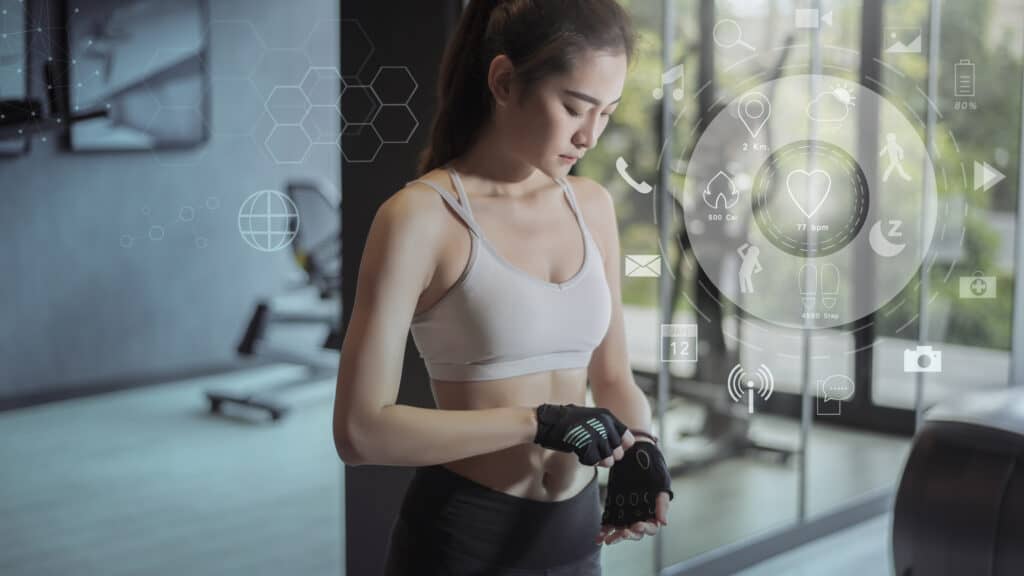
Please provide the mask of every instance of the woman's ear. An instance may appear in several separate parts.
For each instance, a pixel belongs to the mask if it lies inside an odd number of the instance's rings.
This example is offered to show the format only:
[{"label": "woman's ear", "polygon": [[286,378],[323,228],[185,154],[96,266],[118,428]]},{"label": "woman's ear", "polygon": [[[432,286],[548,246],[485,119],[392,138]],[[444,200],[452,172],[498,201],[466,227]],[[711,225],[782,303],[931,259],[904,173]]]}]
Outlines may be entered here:
[{"label": "woman's ear", "polygon": [[494,99],[496,106],[500,107],[508,105],[513,99],[514,95],[514,66],[509,58],[504,54],[499,54],[491,61],[488,72],[488,85]]}]

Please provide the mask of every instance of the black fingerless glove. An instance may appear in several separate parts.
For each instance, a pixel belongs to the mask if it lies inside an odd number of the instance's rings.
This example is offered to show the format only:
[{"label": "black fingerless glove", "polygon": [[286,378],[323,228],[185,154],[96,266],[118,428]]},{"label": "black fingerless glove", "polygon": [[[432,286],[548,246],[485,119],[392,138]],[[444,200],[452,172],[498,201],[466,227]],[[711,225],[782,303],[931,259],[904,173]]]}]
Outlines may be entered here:
[{"label": "black fingerless glove", "polygon": [[613,465],[609,474],[605,507],[601,523],[616,526],[628,526],[640,521],[647,521],[655,518],[656,502],[660,492],[668,492],[670,500],[675,496],[671,490],[671,480],[665,460],[657,446],[649,442],[638,441],[625,453],[624,457]]},{"label": "black fingerless glove", "polygon": [[576,453],[583,465],[594,465],[612,455],[613,450],[621,445],[621,437],[628,428],[605,408],[580,407],[573,404],[563,405],[542,404],[536,408],[537,420],[537,430],[534,442],[545,448],[563,452]]}]

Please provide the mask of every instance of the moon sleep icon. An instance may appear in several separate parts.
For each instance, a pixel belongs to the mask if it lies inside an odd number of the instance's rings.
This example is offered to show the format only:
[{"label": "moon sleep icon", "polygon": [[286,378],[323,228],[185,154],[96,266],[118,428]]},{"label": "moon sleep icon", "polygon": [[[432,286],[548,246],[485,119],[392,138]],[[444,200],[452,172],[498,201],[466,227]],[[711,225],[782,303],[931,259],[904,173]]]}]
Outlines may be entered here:
[{"label": "moon sleep icon", "polygon": [[[888,258],[894,257],[901,253],[907,244],[898,244],[891,242],[883,232],[882,225],[882,221],[878,221],[872,226],[869,237],[869,242],[872,250],[880,256]],[[895,231],[901,222],[897,221],[890,221],[890,223],[895,225],[892,230],[893,236],[902,236],[902,234]]]}]

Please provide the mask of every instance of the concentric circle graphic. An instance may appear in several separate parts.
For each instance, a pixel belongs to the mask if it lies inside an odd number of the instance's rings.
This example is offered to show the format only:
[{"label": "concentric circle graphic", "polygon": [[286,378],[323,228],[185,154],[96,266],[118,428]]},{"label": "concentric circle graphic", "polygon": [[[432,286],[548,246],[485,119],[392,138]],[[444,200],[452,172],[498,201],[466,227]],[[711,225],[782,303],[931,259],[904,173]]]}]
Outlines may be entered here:
[{"label": "concentric circle graphic", "polygon": [[[931,243],[936,224],[936,177],[930,156],[915,127],[899,109],[871,89],[829,76],[789,75],[746,89],[709,123],[690,155],[681,200],[684,221],[695,257],[719,292],[751,316],[779,326],[823,328],[844,325],[881,309],[915,278]],[[878,145],[862,146],[872,158],[861,158],[855,105],[878,115],[880,129]],[[812,94],[810,86],[822,86]]]},{"label": "concentric circle graphic", "polygon": [[[844,248],[857,236],[866,221],[870,202],[868,184],[863,172],[852,156],[839,147],[825,142],[799,141],[787,145],[772,153],[755,178],[751,197],[753,217],[761,233],[777,248],[797,257],[827,256]],[[805,171],[810,156],[814,168]],[[775,192],[785,192],[785,196],[780,196]]]}]

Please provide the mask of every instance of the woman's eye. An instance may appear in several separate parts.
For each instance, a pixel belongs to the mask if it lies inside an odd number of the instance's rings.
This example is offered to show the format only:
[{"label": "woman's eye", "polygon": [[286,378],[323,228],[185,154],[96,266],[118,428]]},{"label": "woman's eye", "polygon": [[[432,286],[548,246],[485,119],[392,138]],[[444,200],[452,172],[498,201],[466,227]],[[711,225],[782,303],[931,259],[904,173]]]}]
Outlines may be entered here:
[{"label": "woman's eye", "polygon": [[568,113],[572,116],[579,116],[579,113],[575,111],[569,107],[568,106],[564,106]]}]

